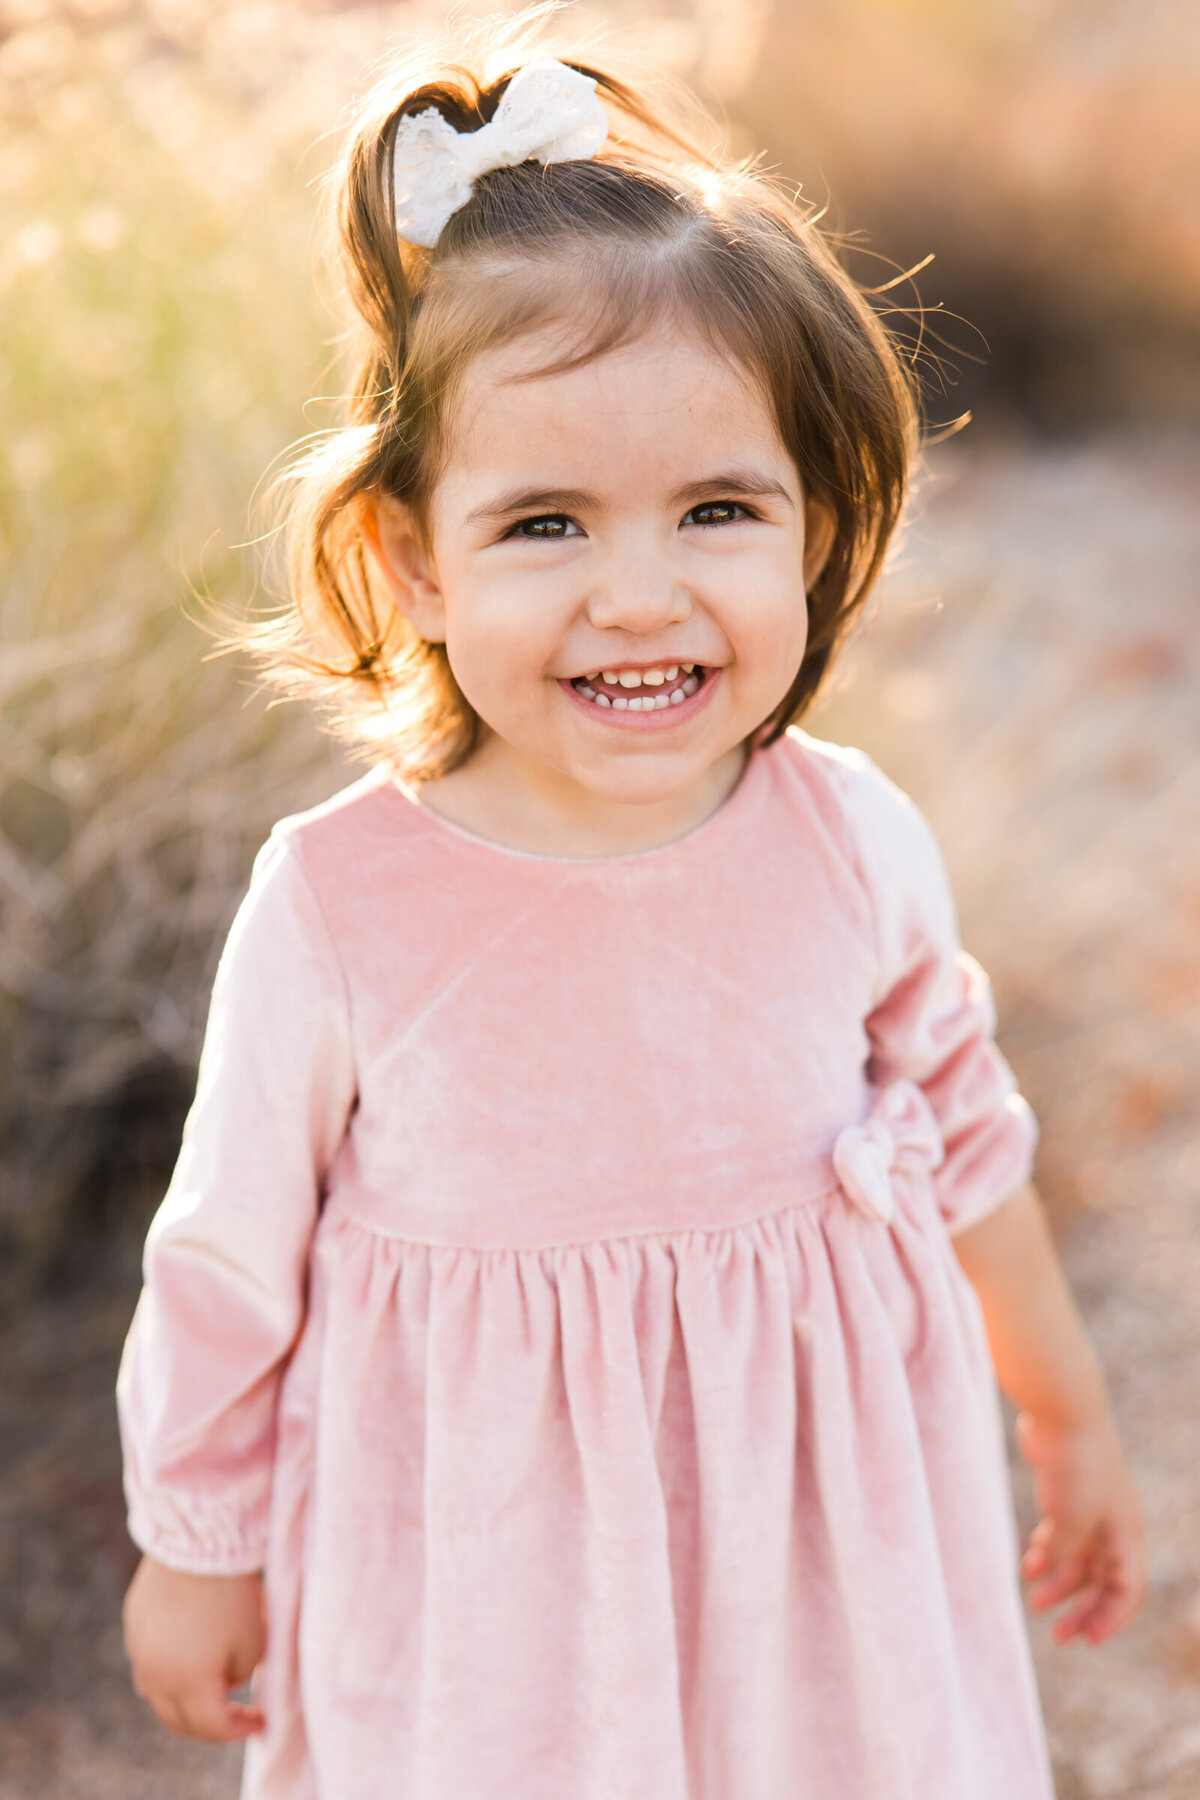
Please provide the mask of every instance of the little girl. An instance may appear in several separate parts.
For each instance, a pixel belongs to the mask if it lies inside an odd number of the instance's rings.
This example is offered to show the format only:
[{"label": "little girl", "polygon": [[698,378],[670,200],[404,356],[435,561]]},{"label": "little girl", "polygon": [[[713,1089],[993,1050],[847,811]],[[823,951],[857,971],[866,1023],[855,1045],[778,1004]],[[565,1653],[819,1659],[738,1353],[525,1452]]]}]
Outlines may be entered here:
[{"label": "little girl", "polygon": [[921,816],[866,758],[796,730],[879,567],[904,496],[915,406],[898,354],[807,218],[762,178],[701,156],[614,76],[526,53],[504,67],[393,69],[362,110],[339,188],[342,247],[365,342],[351,424],[307,465],[293,520],[295,607],[265,654],[328,700],[377,761],[363,780],[271,834],[223,955],[183,1154],[147,1242],[146,1278],[118,1383],[132,1535],[145,1553],[125,1609],[136,1686],[175,1731],[247,1742],[244,1796],[290,1800],[1045,1800],[1052,1790],[1023,1620],[993,1360],[1036,1474],[1040,1516],[1021,1565],[1038,1608],[1071,1599],[1056,1635],[1106,1639],[1130,1617],[1144,1586],[1138,1509],[1098,1371],[1027,1183],[1035,1127],[995,1046],[987,979],[961,950],[941,859]]}]

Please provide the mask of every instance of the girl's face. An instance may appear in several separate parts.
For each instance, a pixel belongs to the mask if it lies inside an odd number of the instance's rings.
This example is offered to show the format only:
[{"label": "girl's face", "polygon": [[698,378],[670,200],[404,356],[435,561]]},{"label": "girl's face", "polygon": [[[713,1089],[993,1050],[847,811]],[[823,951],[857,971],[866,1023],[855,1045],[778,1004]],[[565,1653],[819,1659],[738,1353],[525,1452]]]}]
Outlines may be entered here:
[{"label": "girl's face", "polygon": [[479,356],[465,373],[422,549],[398,504],[380,506],[379,545],[399,603],[425,638],[443,642],[462,692],[490,730],[485,749],[494,775],[498,760],[528,788],[539,780],[588,804],[652,805],[683,798],[753,733],[784,697],[799,668],[806,642],[806,591],[825,558],[831,537],[830,515],[808,503],[763,394],[739,369],[691,336],[654,334],[559,375],[535,374],[563,352],[562,339],[545,333]]}]

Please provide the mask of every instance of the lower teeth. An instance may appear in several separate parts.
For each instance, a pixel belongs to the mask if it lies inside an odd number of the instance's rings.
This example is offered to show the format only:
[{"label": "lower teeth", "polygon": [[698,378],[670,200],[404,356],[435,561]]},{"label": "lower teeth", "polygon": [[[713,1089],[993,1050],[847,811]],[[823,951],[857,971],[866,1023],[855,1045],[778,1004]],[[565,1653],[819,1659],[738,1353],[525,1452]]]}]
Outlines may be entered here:
[{"label": "lower teeth", "polygon": [[679,686],[667,692],[635,696],[619,695],[612,697],[605,693],[599,693],[585,681],[578,680],[573,684],[578,692],[598,706],[615,710],[630,710],[639,711],[662,710],[668,707],[681,704],[695,693],[701,684],[701,676],[697,673],[692,673]]}]

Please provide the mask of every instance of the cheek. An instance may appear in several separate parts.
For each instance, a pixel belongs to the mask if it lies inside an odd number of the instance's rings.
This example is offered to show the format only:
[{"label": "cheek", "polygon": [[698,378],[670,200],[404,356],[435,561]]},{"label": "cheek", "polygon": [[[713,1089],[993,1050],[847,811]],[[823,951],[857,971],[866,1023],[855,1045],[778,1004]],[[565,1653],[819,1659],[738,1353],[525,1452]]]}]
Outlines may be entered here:
[{"label": "cheek", "polygon": [[477,712],[486,718],[496,695],[503,694],[507,685],[503,660],[491,653],[487,639],[478,633],[456,634],[452,627],[447,630],[446,649],[451,669],[461,691]]},{"label": "cheek", "polygon": [[738,631],[745,659],[761,672],[766,681],[790,669],[789,682],[803,655],[808,635],[808,611],[802,585],[794,579],[792,571],[767,567],[759,570],[746,589],[744,610]]},{"label": "cheek", "polygon": [[786,608],[767,610],[757,622],[752,639],[744,645],[738,659],[754,671],[745,691],[747,706],[762,719],[773,712],[792,687],[803,660],[807,643],[807,610],[802,596],[798,603],[793,599]]},{"label": "cheek", "polygon": [[469,604],[448,608],[446,648],[452,670],[466,698],[487,722],[494,723],[489,715],[499,709],[508,712],[525,707],[541,677],[547,656],[547,645],[537,629],[537,615],[514,594],[486,596],[477,593]]}]

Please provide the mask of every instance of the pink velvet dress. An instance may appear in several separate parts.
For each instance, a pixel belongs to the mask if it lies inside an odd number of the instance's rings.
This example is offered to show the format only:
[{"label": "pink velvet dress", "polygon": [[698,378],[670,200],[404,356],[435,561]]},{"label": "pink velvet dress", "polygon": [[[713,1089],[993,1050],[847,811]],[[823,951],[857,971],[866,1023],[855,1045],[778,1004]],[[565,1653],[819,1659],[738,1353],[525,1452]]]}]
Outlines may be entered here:
[{"label": "pink velvet dress", "polygon": [[149,1554],[184,1571],[266,1573],[270,1637],[259,1689],[268,1724],[246,1753],[246,1800],[1048,1800],[1052,1790],[1021,1604],[1000,1415],[980,1311],[950,1242],[1027,1178],[1035,1128],[995,1045],[987,980],[961,951],[940,856],[919,813],[864,757],[795,733],[753,759],[728,801],[699,829],[662,849],[593,861],[526,855],[474,837],[417,805],[380,770],[271,835],[220,964],[198,1089],[177,1171],[147,1240],[146,1277],[118,1383],[132,1536]]}]

